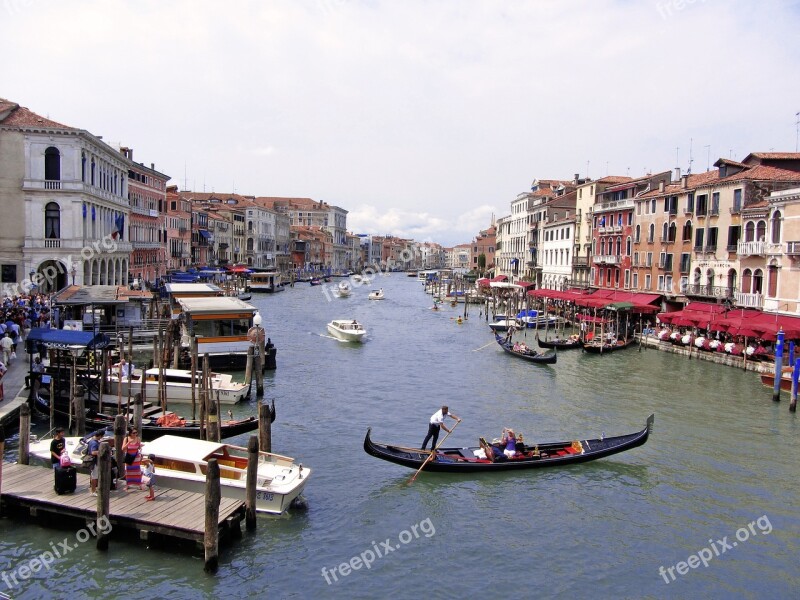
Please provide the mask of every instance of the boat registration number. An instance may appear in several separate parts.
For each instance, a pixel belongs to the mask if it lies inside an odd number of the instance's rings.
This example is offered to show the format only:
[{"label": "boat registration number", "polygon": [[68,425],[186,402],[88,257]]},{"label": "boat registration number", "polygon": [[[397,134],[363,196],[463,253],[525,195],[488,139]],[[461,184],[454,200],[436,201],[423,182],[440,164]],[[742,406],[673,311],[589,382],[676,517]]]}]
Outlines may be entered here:
[{"label": "boat registration number", "polygon": [[257,490],[256,499],[259,500],[268,501],[272,501],[273,499],[273,493],[258,491]]}]

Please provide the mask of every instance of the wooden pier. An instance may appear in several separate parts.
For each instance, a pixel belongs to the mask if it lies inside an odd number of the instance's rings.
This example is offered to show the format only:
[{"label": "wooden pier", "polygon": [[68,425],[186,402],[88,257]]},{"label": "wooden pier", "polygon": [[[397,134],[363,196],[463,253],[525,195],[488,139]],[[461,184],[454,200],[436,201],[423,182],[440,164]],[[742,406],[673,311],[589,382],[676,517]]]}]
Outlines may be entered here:
[{"label": "wooden pier", "polygon": [[[204,494],[156,487],[156,499],[149,502],[144,500],[146,492],[133,491],[125,492],[123,483],[115,491],[111,491],[108,518],[113,529],[138,531],[140,539],[148,539],[150,534],[193,541],[202,545],[204,541],[206,510],[206,500]],[[0,510],[15,509],[25,511],[33,517],[43,513],[61,517],[69,517],[89,522],[95,521],[97,517],[98,498],[89,493],[89,475],[79,473],[77,489],[73,494],[57,495],[54,490],[54,476],[52,470],[43,467],[4,463],[2,467],[2,488],[0,492]],[[223,497],[220,501],[217,522],[220,539],[241,534],[240,523],[245,513],[244,502]]]}]

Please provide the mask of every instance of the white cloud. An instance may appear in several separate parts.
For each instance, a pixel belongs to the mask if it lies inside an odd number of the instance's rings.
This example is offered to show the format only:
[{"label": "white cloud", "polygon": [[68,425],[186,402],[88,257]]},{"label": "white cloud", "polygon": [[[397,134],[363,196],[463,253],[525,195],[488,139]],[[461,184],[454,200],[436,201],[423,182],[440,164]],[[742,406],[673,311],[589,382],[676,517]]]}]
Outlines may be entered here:
[{"label": "white cloud", "polygon": [[[794,149],[800,80],[796,76],[800,46],[793,43],[800,20],[796,3],[779,0],[633,1],[419,0],[270,0],[250,2],[81,0],[69,3],[13,0],[14,12],[0,13],[0,54],[14,58],[3,63],[1,95],[54,118],[133,147],[137,157],[182,180],[185,163],[188,182],[205,180],[208,188],[227,189],[232,181],[245,194],[320,198],[351,211],[351,229],[376,226],[450,236],[444,243],[466,242],[489,223],[490,213],[473,231],[467,215],[489,204],[505,215],[511,201],[535,178],[570,178],[577,172],[595,177],[673,168],[676,160],[686,169],[692,138],[695,171],[705,168],[707,145],[711,155],[741,157],[752,150]],[[354,221],[368,205],[376,208],[374,220]]]}]

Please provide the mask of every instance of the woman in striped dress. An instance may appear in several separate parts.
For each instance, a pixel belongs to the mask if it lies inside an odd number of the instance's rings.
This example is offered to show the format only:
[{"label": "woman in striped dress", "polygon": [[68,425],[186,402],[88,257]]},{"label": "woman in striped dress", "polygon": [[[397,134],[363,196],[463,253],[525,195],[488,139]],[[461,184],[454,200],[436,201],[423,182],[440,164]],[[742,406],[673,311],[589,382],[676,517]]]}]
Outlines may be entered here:
[{"label": "woman in striped dress", "polygon": [[125,461],[126,491],[129,491],[130,486],[138,486],[139,490],[142,490],[141,456],[140,451],[142,445],[136,429],[133,429],[125,439],[123,443],[123,447],[125,451]]}]

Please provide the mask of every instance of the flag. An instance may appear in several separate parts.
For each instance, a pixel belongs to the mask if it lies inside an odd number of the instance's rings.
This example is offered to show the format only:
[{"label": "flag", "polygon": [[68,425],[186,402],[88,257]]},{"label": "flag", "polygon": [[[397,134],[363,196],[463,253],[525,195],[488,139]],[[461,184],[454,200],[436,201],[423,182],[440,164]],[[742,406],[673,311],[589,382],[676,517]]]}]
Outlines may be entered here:
[{"label": "flag", "polygon": [[95,221],[96,217],[96,213],[95,208],[96,207],[92,206],[91,211],[91,215],[92,221]]},{"label": "flag", "polygon": [[600,223],[600,227],[605,227],[606,223],[606,218],[604,215],[601,219]]},{"label": "flag", "polygon": [[623,222],[621,213],[618,217],[618,225],[621,226],[622,226]]}]

